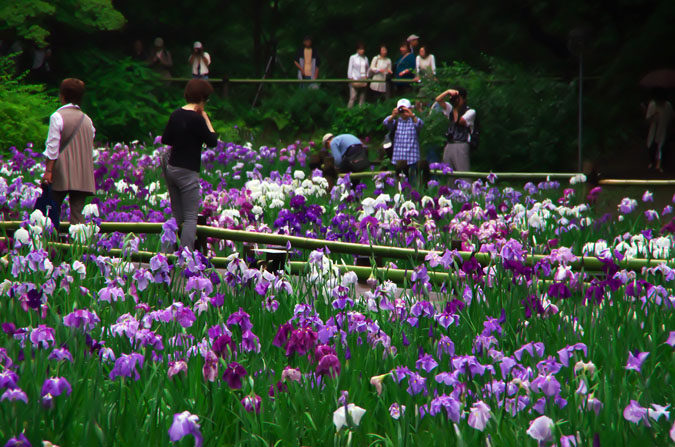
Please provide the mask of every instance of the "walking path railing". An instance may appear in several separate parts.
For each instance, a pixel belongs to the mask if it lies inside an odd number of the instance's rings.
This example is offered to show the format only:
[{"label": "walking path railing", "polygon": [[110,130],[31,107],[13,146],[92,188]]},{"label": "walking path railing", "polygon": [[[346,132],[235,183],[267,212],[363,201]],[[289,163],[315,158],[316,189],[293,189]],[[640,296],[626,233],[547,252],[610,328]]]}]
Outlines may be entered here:
[{"label": "walking path railing", "polygon": [[[363,266],[344,264],[336,264],[341,273],[354,272],[359,280],[365,281],[372,277],[388,280],[397,283],[411,282],[414,270],[383,267]],[[158,253],[146,251],[141,251],[125,253],[123,249],[110,249],[106,254],[113,257],[124,258],[134,262],[148,263]],[[446,272],[428,271],[429,283],[436,285],[441,285],[456,277],[456,273]],[[311,263],[307,261],[287,261],[288,272],[293,275],[301,274],[306,272]],[[208,260],[215,268],[226,268],[232,260],[225,257],[213,257]],[[53,249],[66,251],[77,247],[73,244],[49,241],[48,246]],[[556,281],[550,280],[537,280],[537,286],[547,287]],[[169,263],[175,263],[178,258],[175,254],[163,254]],[[0,237],[0,241],[5,241],[5,238]]]},{"label": "walking path railing", "polygon": [[[537,179],[564,180],[568,180],[574,177],[581,175],[580,173],[547,173],[537,172],[533,173],[513,172],[491,172],[469,171],[459,171],[447,172],[440,170],[430,170],[431,175],[439,175],[452,177],[469,178],[485,178],[492,174],[496,176],[496,180],[524,180]],[[378,175],[391,175],[396,173],[392,170],[386,171],[369,171],[350,173],[350,178],[363,178],[372,177]],[[347,174],[340,174],[341,178]]]},{"label": "walking path railing", "polygon": [[[285,247],[289,243],[291,248],[312,250],[327,248],[332,252],[346,254],[386,258],[407,259],[420,262],[429,255],[442,255],[442,252],[380,245],[371,245],[300,237],[296,236],[246,231],[220,228],[198,225],[197,230],[198,234],[221,240],[275,245]],[[140,233],[160,233],[162,229],[162,223],[101,222],[99,228],[101,232]],[[665,264],[669,266],[675,266],[675,260],[667,259],[630,258],[615,262],[621,267],[633,270]],[[605,265],[604,261],[594,256],[582,256],[567,264],[576,270],[601,271]],[[460,251],[456,252],[464,261],[473,257],[483,266],[490,265],[494,260],[490,253]],[[549,257],[545,255],[530,254],[525,257],[525,263],[530,266]],[[23,222],[15,221],[0,222],[0,230],[12,230],[20,227]],[[59,229],[67,231],[69,224],[62,223]]]}]

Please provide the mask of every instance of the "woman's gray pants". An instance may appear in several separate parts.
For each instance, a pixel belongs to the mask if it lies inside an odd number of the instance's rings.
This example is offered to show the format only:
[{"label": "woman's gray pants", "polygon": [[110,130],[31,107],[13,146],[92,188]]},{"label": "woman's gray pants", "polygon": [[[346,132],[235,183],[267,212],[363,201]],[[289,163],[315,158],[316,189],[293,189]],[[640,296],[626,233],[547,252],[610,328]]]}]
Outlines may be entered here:
[{"label": "woman's gray pants", "polygon": [[444,149],[442,162],[447,164],[455,171],[470,171],[470,147],[468,143],[447,143]]},{"label": "woman's gray pants", "polygon": [[166,165],[165,177],[171,202],[172,214],[175,219],[178,226],[182,228],[180,235],[180,243],[181,247],[186,247],[193,251],[196,234],[197,218],[201,200],[201,193],[199,181],[199,173],[188,169]]}]

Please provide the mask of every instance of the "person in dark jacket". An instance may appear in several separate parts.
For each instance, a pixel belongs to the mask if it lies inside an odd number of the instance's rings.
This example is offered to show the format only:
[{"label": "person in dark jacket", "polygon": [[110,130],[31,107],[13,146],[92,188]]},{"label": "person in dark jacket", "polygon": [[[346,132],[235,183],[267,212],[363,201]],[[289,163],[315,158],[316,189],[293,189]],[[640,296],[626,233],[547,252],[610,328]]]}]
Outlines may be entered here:
[{"label": "person in dark jacket", "polygon": [[162,168],[171,202],[172,214],[176,221],[177,225],[182,226],[180,234],[180,246],[194,249],[198,213],[201,200],[201,194],[199,181],[201,164],[201,150],[204,144],[209,147],[217,146],[218,139],[208,116],[205,111],[205,106],[209,97],[213,92],[213,88],[209,82],[203,79],[191,79],[185,89],[184,96],[187,104],[177,109],[172,113],[162,136],[162,143],[171,146],[170,155],[162,164]]}]

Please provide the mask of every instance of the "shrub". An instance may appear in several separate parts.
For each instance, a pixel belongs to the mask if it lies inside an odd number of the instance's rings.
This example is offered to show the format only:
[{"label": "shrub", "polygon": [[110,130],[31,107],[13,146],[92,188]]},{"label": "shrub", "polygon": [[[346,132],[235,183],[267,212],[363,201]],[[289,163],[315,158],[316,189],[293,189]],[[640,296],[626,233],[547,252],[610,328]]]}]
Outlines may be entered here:
[{"label": "shrub", "polygon": [[182,89],[170,88],[162,82],[159,75],[143,63],[133,61],[127,57],[121,58],[91,50],[79,52],[67,64],[75,76],[85,81],[87,88],[84,99],[83,108],[91,117],[97,130],[97,141],[130,141],[136,139],[150,141],[150,134],[161,134],[171,111],[182,103]]},{"label": "shrub", "polygon": [[46,137],[48,126],[48,119],[50,115],[58,106],[58,100],[54,97],[49,96],[42,85],[29,84],[24,82],[25,74],[16,77],[13,56],[0,56],[0,150],[4,151],[13,146],[23,148],[27,142],[43,141]]},{"label": "shrub", "polygon": [[[575,168],[576,156],[574,152],[576,146],[575,107],[574,87],[567,83],[526,72],[519,67],[489,58],[489,71],[476,70],[465,64],[459,63],[438,69],[438,81],[426,86],[421,93],[430,98],[450,87],[461,85],[467,89],[469,106],[476,109],[481,131],[479,148],[472,153],[472,168],[498,171],[513,170],[521,171],[542,170],[560,171]],[[423,138],[438,138],[437,134],[429,137],[427,128]]]}]

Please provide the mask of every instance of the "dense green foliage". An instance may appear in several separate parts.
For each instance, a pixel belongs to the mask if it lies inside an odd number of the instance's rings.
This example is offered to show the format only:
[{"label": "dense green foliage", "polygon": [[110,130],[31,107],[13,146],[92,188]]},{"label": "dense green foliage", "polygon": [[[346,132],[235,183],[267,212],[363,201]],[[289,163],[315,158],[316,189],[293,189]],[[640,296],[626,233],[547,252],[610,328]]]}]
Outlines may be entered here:
[{"label": "dense green foliage", "polygon": [[73,54],[68,62],[75,72],[85,74],[81,77],[88,87],[83,106],[94,122],[97,129],[97,140],[104,142],[115,140],[128,141],[135,139],[149,140],[151,135],[161,133],[169,111],[180,102],[180,92],[169,89],[162,83],[158,74],[145,65],[126,58],[117,59],[95,51],[88,51],[83,53]]},{"label": "dense green foliage", "polygon": [[12,57],[0,57],[0,149],[4,150],[12,146],[22,147],[29,142],[35,142],[43,140],[46,135],[49,115],[58,104],[57,100],[47,95],[44,90],[44,86],[22,82],[24,76],[15,77]]},{"label": "dense green foliage", "polygon": [[[632,0],[621,0],[610,5],[580,2],[492,2],[476,4],[457,2],[429,2],[414,8],[402,0],[363,3],[350,0],[337,4],[311,3],[299,0],[224,2],[220,0],[173,4],[152,0],[141,2],[126,0],[109,1],[60,0],[56,2],[8,0],[0,5],[0,51],[5,52],[18,38],[26,50],[23,70],[27,69],[31,54],[30,43],[51,45],[54,52],[50,89],[65,76],[76,76],[86,80],[89,87],[85,106],[95,119],[101,139],[122,140],[147,139],[148,133],[157,134],[171,109],[181,104],[182,85],[175,83],[167,86],[139,65],[128,61],[133,40],[142,40],[148,53],[155,37],[162,36],[174,59],[173,76],[189,76],[188,56],[193,40],[201,40],[212,57],[211,74],[215,77],[260,77],[269,63],[268,78],[294,78],[297,72],[292,62],[304,34],[311,34],[322,59],[320,77],[343,77],[357,39],[366,42],[366,55],[374,57],[380,43],[388,44],[391,60],[397,60],[399,41],[412,32],[419,34],[440,65],[446,64],[452,68],[439,71],[439,84],[429,89],[426,99],[447,85],[462,84],[468,87],[471,100],[481,116],[483,135],[480,151],[474,157],[478,167],[486,161],[511,169],[560,167],[561,160],[575,164],[578,54],[570,50],[569,35],[572,29],[584,29],[584,151],[589,158],[624,147],[641,145],[643,130],[640,104],[646,93],[637,86],[645,72],[675,64],[673,53],[664,51],[663,42],[672,41],[675,3],[668,0],[649,0],[638,8]],[[303,90],[293,85],[265,86],[252,108],[259,86],[231,84],[228,96],[212,99],[210,106],[218,132],[266,142],[312,137],[327,131],[345,131],[379,140],[384,135],[379,122],[392,104],[348,110],[346,85],[323,85],[319,91]],[[428,117],[423,146],[432,147],[442,144],[442,119]]]},{"label": "dense green foliage", "polygon": [[121,28],[125,22],[123,15],[113,7],[111,0],[3,0],[0,4],[0,32],[10,33],[40,45],[46,45],[51,33],[51,28],[55,27],[56,23],[70,27],[77,31],[94,30],[113,30]]}]

